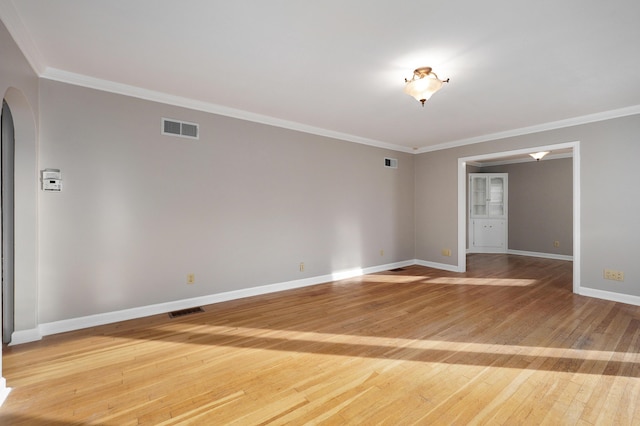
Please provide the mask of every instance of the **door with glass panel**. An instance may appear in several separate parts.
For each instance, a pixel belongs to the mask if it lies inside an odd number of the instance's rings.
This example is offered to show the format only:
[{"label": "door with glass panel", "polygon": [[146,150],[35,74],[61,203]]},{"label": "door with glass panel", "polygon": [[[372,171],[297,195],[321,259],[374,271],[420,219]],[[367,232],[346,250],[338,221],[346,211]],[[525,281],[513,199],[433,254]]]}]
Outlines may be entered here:
[{"label": "door with glass panel", "polygon": [[508,202],[508,173],[470,173],[469,178],[469,251],[474,252],[495,253],[506,252],[507,246],[508,218],[507,214]]}]

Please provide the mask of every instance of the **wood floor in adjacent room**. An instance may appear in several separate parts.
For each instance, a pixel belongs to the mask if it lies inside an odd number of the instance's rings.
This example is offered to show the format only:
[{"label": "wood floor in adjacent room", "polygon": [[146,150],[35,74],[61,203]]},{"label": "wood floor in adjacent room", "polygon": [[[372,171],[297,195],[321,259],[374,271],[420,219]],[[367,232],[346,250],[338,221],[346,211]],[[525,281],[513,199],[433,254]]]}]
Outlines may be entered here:
[{"label": "wood floor in adjacent room", "polygon": [[494,424],[640,425],[640,307],[572,295],[572,262],[505,255],[469,255],[467,274],[453,273],[417,266],[268,295],[205,306],[203,312],[173,319],[162,315],[48,337],[39,342],[4,348],[3,373],[13,390],[0,411],[0,424],[212,425],[303,424],[405,425]]}]

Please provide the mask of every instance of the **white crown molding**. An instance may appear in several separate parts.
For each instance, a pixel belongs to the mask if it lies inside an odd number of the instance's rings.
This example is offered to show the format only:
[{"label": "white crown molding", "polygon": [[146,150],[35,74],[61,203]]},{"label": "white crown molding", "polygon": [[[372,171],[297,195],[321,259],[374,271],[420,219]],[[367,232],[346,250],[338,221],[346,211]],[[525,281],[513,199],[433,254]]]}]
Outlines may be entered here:
[{"label": "white crown molding", "polygon": [[465,139],[458,140],[421,148],[413,152],[417,154],[447,149],[501,139],[552,130],[580,125],[617,118],[638,114],[640,114],[640,105],[633,106],[576,117],[568,119],[550,122],[532,126],[516,129]]},{"label": "white crown molding", "polygon": [[12,0],[0,1],[0,19],[4,24],[34,71],[39,77],[71,84],[186,108],[245,120],[278,127],[400,152],[419,154],[501,139],[584,124],[632,115],[640,114],[640,105],[633,106],[516,129],[447,142],[418,149],[307,125],[295,122],[196,100],[91,77],[46,66],[43,56],[34,42]]},{"label": "white crown molding", "polygon": [[12,1],[2,1],[0,4],[0,18],[36,74],[41,75],[45,68],[43,57],[30,35],[22,19],[16,9]]},{"label": "white crown molding", "polygon": [[640,105],[613,110],[506,131],[434,145],[417,149],[307,125],[295,122],[227,107],[220,105],[141,88],[129,85],[91,77],[54,68],[47,67],[39,76],[42,78],[137,98],[244,120],[331,138],[404,153],[418,154],[480,143],[495,140],[596,122],[632,115],[640,114]]},{"label": "white crown molding", "polygon": [[417,149],[321,128],[291,121],[227,107],[211,103],[173,95],[83,75],[45,66],[42,54],[35,45],[12,2],[0,2],[0,19],[5,25],[29,63],[39,77],[47,79],[142,99],[249,121],[302,132],[400,152],[418,154],[480,143],[495,140],[601,121],[632,115],[640,114],[640,105],[633,106],[521,128],[442,143]]},{"label": "white crown molding", "polygon": [[400,152],[413,153],[414,149],[366,138],[307,125],[295,122],[223,106],[211,103],[178,96],[87,76],[53,68],[47,67],[40,75],[41,78],[75,85],[156,102],[215,114],[302,132],[371,146]]}]

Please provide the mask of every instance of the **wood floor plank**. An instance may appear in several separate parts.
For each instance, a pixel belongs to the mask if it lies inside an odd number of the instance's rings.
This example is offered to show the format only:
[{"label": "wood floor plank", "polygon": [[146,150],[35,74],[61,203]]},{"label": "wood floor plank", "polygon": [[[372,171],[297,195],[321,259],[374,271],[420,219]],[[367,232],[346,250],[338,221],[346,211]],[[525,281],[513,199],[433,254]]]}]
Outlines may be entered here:
[{"label": "wood floor plank", "polygon": [[0,424],[80,424],[131,425],[226,424],[250,425],[321,424],[523,424],[640,425],[640,307],[583,297],[572,293],[572,262],[507,255],[469,254],[466,274],[415,266],[303,288],[205,306],[203,312],[173,319],[160,315],[47,337],[43,341],[3,348],[3,373],[13,390],[0,410]]}]

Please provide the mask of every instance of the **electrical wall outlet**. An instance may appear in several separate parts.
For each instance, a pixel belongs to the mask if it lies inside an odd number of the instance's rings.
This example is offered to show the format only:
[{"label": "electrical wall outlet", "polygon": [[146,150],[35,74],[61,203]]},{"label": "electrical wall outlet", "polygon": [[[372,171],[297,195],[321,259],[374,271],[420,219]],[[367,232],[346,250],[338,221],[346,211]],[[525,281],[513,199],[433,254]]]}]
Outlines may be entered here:
[{"label": "electrical wall outlet", "polygon": [[384,256],[384,251],[382,248],[380,251],[380,256]]},{"label": "electrical wall outlet", "polygon": [[443,257],[444,256],[450,257],[451,255],[451,249],[442,249],[441,253]]},{"label": "electrical wall outlet", "polygon": [[300,262],[299,266],[299,270],[300,272],[304,272],[304,268],[305,268],[304,262]]},{"label": "electrical wall outlet", "polygon": [[605,269],[603,274],[605,279],[619,281],[624,281],[624,273],[621,271],[611,270],[609,269]]},{"label": "electrical wall outlet", "polygon": [[557,248],[558,247],[560,247],[560,242],[556,240],[555,242],[554,240],[553,246]]},{"label": "electrical wall outlet", "polygon": [[187,284],[194,284],[195,282],[195,275],[194,273],[190,273],[188,274],[187,275]]}]

